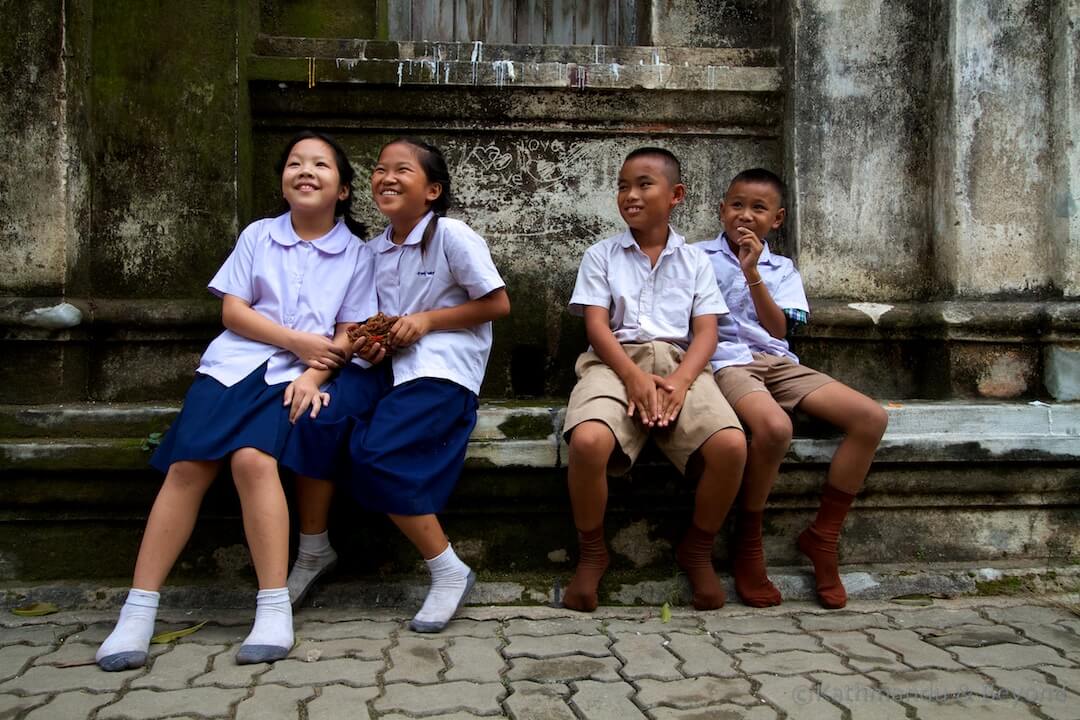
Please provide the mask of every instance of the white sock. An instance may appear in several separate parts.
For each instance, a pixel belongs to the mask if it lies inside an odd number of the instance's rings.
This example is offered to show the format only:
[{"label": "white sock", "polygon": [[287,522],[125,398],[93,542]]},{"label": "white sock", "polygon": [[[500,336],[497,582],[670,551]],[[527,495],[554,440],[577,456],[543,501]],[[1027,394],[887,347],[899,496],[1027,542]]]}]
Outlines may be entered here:
[{"label": "white sock", "polygon": [[95,658],[103,668],[109,670],[138,667],[145,663],[146,655],[153,630],[160,596],[158,592],[147,591],[131,588],[120,612],[118,621],[114,629],[97,650]]},{"label": "white sock", "polygon": [[337,554],[329,544],[328,533],[325,531],[317,534],[299,534],[299,546],[296,560],[290,571],[287,582],[290,601],[293,605],[299,605],[316,580],[337,562]]},{"label": "white sock", "polygon": [[256,597],[256,613],[252,630],[242,644],[247,645],[264,645],[291,648],[293,644],[293,630],[291,606],[288,600],[287,588],[259,590]]},{"label": "white sock", "polygon": [[431,574],[431,585],[423,605],[410,624],[411,629],[420,632],[440,632],[454,615],[475,578],[470,568],[458,558],[452,547],[448,545],[447,549],[434,558],[425,561]]}]

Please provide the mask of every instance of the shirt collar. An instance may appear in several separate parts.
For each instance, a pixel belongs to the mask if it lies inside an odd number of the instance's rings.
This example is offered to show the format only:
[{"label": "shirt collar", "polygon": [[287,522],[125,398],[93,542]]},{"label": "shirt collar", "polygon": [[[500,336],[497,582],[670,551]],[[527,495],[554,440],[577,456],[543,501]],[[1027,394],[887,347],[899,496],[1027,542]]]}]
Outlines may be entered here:
[{"label": "shirt collar", "polygon": [[[435,215],[430,210],[417,224],[410,232],[401,246],[420,244],[424,231]],[[398,246],[392,241],[393,227],[389,225],[378,238],[376,252],[385,252],[393,249]]]},{"label": "shirt collar", "polygon": [[[726,236],[726,232],[722,231],[715,241],[719,247],[719,251],[725,254],[731,258],[738,264],[738,257],[731,249]],[[772,258],[767,241],[763,241],[763,248],[758,260],[758,265],[762,264],[773,265]]]},{"label": "shirt collar", "polygon": [[[669,225],[667,241],[665,248],[662,255],[672,252],[676,248],[685,244],[685,238],[672,229]],[[640,248],[631,231],[628,229],[618,236],[618,242],[620,246],[626,249],[633,247]]]},{"label": "shirt collar", "polygon": [[[346,249],[351,241],[353,236],[342,219],[338,219],[333,228],[326,234],[309,242],[324,254],[337,255]],[[291,222],[291,213],[287,212],[273,220],[269,229],[269,234],[272,240],[282,246],[289,247],[304,241],[296,233]]]}]

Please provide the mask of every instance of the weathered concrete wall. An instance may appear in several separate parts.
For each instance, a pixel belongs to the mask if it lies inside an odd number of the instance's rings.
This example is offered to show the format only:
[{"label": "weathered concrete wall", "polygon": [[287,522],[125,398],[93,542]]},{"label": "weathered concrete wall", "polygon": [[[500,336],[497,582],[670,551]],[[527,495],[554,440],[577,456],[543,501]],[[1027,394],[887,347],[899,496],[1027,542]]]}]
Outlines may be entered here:
[{"label": "weathered concrete wall", "polygon": [[948,110],[939,115],[935,148],[936,173],[934,234],[941,259],[938,269],[946,289],[962,296],[1047,292],[1052,284],[1051,260],[1055,252],[1046,212],[1054,193],[1054,162],[1051,151],[1051,53],[1053,26],[1063,20],[1051,1],[1031,0],[1024,2],[987,2],[983,0],[946,0],[937,26],[944,34],[934,72],[945,77],[934,98]]},{"label": "weathered concrete wall", "polygon": [[1055,20],[1052,24],[1053,37],[1051,98],[1053,186],[1050,223],[1054,249],[1053,257],[1054,283],[1068,297],[1080,297],[1080,0],[1059,0],[1055,9]]},{"label": "weathered concrete wall", "polygon": [[929,100],[927,90],[929,35],[932,30],[925,0],[866,0],[854,6],[842,0],[806,0],[790,3],[792,29],[787,64],[790,79],[789,178],[796,210],[791,216],[798,238],[800,268],[810,295],[876,301],[913,299],[928,294],[935,258],[927,221],[929,200],[928,167]]},{"label": "weathered concrete wall", "polygon": [[0,142],[4,146],[4,171],[0,172],[0,243],[7,261],[3,286],[7,292],[32,295],[56,295],[64,287],[68,268],[68,256],[77,240],[72,217],[78,206],[79,188],[72,188],[70,183],[80,181],[72,177],[68,163],[71,141],[67,103],[67,54],[64,3],[59,0],[34,0],[26,2],[2,0],[0,10],[6,40],[0,50],[0,84],[4,89],[4,101],[0,103]]},{"label": "weathered concrete wall", "polygon": [[[1080,319],[1055,299],[1080,295],[1077,121],[1078,1],[766,0],[643,2],[642,32],[661,47],[561,46],[379,41],[378,4],[247,0],[176,5],[37,1],[2,6],[14,40],[4,51],[0,133],[16,158],[0,170],[0,237],[16,263],[0,282],[5,364],[0,369],[0,401],[174,399],[187,384],[195,356],[217,329],[217,305],[203,290],[243,224],[278,207],[272,163],[285,136],[310,124],[342,136],[359,171],[360,215],[376,230],[383,222],[367,199],[365,177],[383,140],[406,131],[426,135],[447,148],[459,200],[456,213],[487,236],[515,300],[513,317],[499,323],[485,394],[496,396],[564,396],[573,382],[572,361],[585,342],[580,324],[563,311],[583,247],[621,227],[613,201],[614,175],[624,151],[646,142],[672,147],[685,161],[691,197],[674,222],[692,240],[716,234],[715,208],[730,175],[751,164],[783,170],[793,189],[787,228],[774,244],[798,259],[817,319],[796,341],[807,360],[874,394],[898,397],[1028,397],[1061,392],[1062,362],[1080,348]],[[29,325],[30,312],[64,300],[80,310],[76,326],[61,330]],[[1009,317],[991,328],[971,312]]]}]

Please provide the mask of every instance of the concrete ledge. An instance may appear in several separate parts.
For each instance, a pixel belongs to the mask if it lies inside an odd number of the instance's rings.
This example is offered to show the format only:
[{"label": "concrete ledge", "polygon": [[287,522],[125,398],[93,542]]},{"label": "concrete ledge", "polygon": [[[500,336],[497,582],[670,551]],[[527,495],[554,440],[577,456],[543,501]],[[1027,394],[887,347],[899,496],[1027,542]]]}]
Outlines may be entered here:
[{"label": "concrete ledge", "polygon": [[[978,596],[1074,593],[1080,591],[1080,566],[1053,566],[1026,563],[989,566],[954,563],[845,568],[841,577],[852,603],[895,600],[908,605],[931,604],[931,599]],[[366,607],[371,608],[412,608],[424,600],[428,584],[427,577],[402,577],[392,580],[341,581],[331,578],[315,587],[305,603],[306,608]],[[129,587],[86,583],[48,583],[31,586],[12,584],[0,587],[0,607],[14,607],[27,601],[52,602],[66,610],[115,608],[122,605]],[[554,605],[556,584],[569,579],[570,569],[549,576],[507,581],[481,575],[469,599],[469,605]],[[605,578],[605,606],[690,605],[689,585],[682,575],[653,580],[621,582]],[[162,607],[250,608],[252,590],[247,581],[213,585],[169,584],[162,589]],[[813,577],[808,567],[771,567],[769,576],[787,601],[816,601]],[[721,574],[729,600],[724,609],[743,608],[730,575]]]},{"label": "concrete ledge", "polygon": [[[877,456],[877,463],[1073,462],[1080,459],[1080,404],[1014,403],[907,402],[889,404],[890,425]],[[0,406],[0,468],[7,470],[144,470],[149,455],[148,434],[163,431],[178,409],[174,404],[73,404],[50,406]],[[565,410],[562,406],[485,402],[466,457],[469,468],[563,468],[568,453],[560,434]],[[836,437],[796,437],[785,461],[789,465],[828,463],[838,443]]]}]

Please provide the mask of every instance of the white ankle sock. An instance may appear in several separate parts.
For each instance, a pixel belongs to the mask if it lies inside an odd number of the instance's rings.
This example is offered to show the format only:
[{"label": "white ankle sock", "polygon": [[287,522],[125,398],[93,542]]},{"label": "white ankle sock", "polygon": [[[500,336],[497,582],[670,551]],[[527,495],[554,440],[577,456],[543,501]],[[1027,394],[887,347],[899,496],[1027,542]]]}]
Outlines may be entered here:
[{"label": "white ankle sock", "polygon": [[299,605],[317,579],[336,565],[338,556],[329,543],[328,534],[325,530],[321,533],[308,535],[299,533],[299,546],[296,560],[290,571],[287,582],[290,601],[293,605]]},{"label": "white ankle sock", "polygon": [[158,592],[139,590],[132,587],[120,612],[116,626],[96,652],[96,660],[103,669],[112,671],[140,667],[145,664],[149,643],[152,636],[160,596]]},{"label": "white ankle sock", "polygon": [[242,644],[237,656],[237,663],[242,664],[269,662],[284,658],[291,651],[294,641],[291,606],[287,588],[261,589],[257,594],[257,606],[253,628]]},{"label": "white ankle sock", "polygon": [[416,632],[440,632],[457,611],[467,592],[471,589],[475,576],[469,567],[458,558],[452,547],[448,546],[440,555],[425,561],[432,576],[431,583],[427,596],[420,610],[411,621],[410,626]]}]

